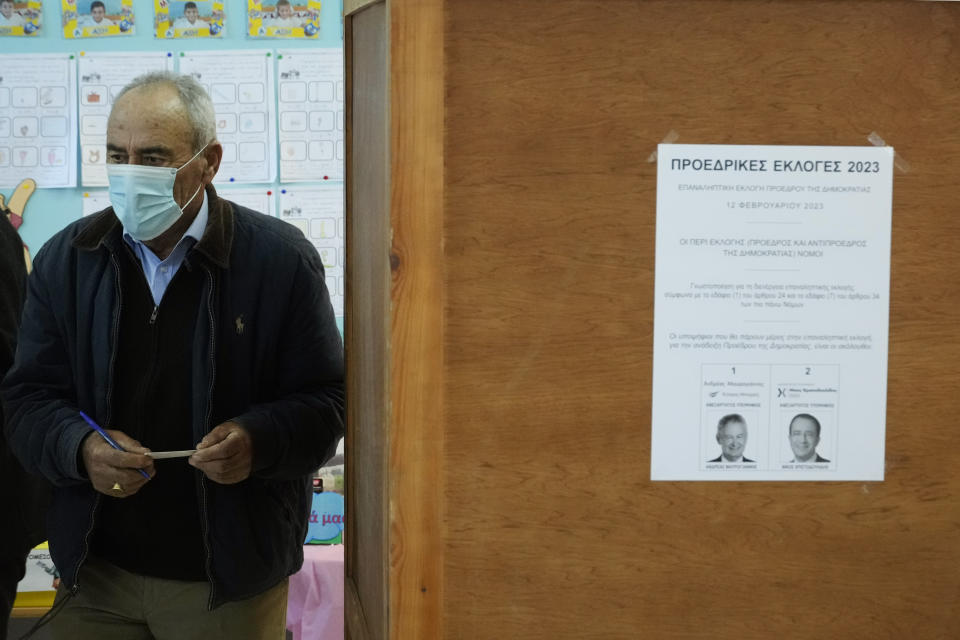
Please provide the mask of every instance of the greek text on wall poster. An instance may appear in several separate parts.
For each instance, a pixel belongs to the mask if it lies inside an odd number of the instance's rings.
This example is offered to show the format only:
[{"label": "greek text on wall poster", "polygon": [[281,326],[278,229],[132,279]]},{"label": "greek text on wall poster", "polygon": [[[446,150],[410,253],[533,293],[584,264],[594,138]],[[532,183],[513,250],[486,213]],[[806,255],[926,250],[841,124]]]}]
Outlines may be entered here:
[{"label": "greek text on wall poster", "polygon": [[659,145],[658,166],[651,475],[652,480],[883,480],[887,368],[893,149],[889,147],[840,147],[681,145]]}]

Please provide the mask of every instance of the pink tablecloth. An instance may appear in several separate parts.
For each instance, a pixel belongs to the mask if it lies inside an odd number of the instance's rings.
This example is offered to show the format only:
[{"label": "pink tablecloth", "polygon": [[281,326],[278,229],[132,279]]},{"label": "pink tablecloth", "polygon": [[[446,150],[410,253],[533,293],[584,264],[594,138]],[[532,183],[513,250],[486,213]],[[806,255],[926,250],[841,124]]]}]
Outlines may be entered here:
[{"label": "pink tablecloth", "polygon": [[287,628],[292,632],[294,640],[342,640],[344,636],[344,558],[342,545],[305,545],[304,550],[304,564],[301,570],[290,578],[287,614]]}]

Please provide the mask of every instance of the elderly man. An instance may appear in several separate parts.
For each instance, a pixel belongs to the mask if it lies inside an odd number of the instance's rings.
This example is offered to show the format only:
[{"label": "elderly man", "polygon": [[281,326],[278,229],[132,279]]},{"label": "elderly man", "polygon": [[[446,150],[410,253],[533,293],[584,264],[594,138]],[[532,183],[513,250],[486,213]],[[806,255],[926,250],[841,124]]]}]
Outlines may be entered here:
[{"label": "elderly man", "polygon": [[747,441],[747,429],[745,419],[739,414],[729,414],[722,417],[718,422],[716,439],[721,448],[721,455],[708,462],[741,463],[750,463],[755,462],[743,456]]},{"label": "elderly man", "polygon": [[[51,626],[56,638],[283,638],[288,576],[300,569],[310,504],[311,473],[333,454],[343,431],[344,410],[342,345],[317,252],[294,226],[219,198],[212,184],[221,160],[212,103],[202,87],[190,77],[164,72],[139,77],[121,91],[109,116],[107,135],[107,167],[111,208],[67,226],[38,252],[30,279],[16,361],[2,388],[10,445],[29,471],[42,474],[56,485],[49,521],[51,554],[63,577]],[[98,422],[119,450],[91,427]]]},{"label": "elderly man", "polygon": [[794,456],[793,463],[826,463],[830,461],[822,457],[816,452],[820,439],[821,426],[819,420],[810,414],[797,414],[790,422],[788,430],[790,443]]}]

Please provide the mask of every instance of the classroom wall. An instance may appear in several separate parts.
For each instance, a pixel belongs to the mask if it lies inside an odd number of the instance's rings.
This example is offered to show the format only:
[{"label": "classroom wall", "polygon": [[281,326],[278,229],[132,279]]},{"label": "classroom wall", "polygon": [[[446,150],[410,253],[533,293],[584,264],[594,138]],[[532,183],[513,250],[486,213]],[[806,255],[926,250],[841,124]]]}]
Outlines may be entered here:
[{"label": "classroom wall", "polygon": [[[135,35],[66,40],[59,27],[62,15],[60,0],[43,0],[43,29],[39,35],[28,37],[0,37],[0,53],[60,53],[146,51],[170,51],[176,56],[181,52],[238,49],[283,49],[342,48],[342,5],[340,0],[323,0],[321,34],[316,40],[302,41],[283,38],[248,38],[246,34],[246,2],[231,0],[226,7],[225,35],[221,38],[158,40],[153,35],[154,0],[133,0],[133,7],[137,22]],[[32,255],[58,230],[81,216],[81,201],[85,188],[39,189],[29,200],[20,233]],[[0,191],[8,198],[14,187],[3,187]],[[81,179],[78,156],[77,161],[78,186]],[[270,182],[261,184],[244,186],[269,186]],[[310,183],[297,183],[301,186],[315,186]]]}]

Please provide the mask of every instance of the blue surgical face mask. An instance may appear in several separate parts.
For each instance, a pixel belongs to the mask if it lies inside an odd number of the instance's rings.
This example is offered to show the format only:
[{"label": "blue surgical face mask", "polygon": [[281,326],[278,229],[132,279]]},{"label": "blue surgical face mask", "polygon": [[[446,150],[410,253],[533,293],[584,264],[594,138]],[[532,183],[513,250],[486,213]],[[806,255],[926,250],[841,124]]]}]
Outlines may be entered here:
[{"label": "blue surgical face mask", "polygon": [[[141,241],[148,241],[157,237],[172,226],[184,212],[174,199],[173,188],[177,173],[200,155],[206,146],[179,168],[169,167],[157,167],[127,164],[106,164],[109,186],[109,196],[115,214],[122,224],[126,232],[135,239]],[[182,207],[186,207],[200,191],[202,182],[193,195]]]}]

